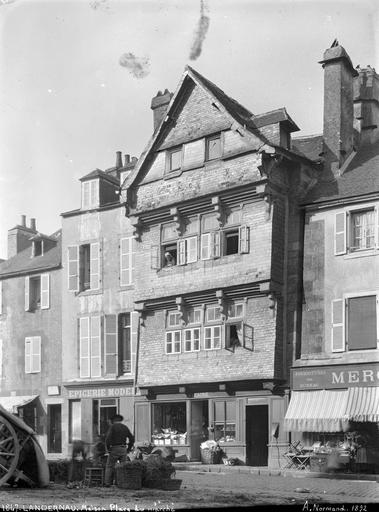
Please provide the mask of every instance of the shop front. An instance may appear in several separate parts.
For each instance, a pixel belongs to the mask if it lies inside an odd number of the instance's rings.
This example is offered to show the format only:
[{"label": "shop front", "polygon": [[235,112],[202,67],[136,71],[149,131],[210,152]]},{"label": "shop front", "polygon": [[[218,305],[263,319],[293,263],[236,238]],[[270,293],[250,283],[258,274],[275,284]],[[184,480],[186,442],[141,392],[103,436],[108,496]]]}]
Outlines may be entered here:
[{"label": "shop front", "polygon": [[104,438],[112,418],[116,414],[121,414],[124,418],[124,422],[133,432],[134,424],[134,388],[132,380],[124,383],[116,382],[109,382],[87,383],[83,384],[75,383],[65,385],[67,401],[67,406],[65,410],[66,422],[68,426],[67,433],[67,439],[68,453],[73,442],[77,440],[83,441],[90,454],[92,447],[100,438]]},{"label": "shop front", "polygon": [[379,363],[364,363],[359,364],[295,368],[291,369],[291,385],[292,391],[290,403],[285,417],[284,428],[292,433],[292,450],[295,454],[300,445],[309,455],[310,467],[315,470],[336,469],[351,471],[379,471]]},{"label": "shop front", "polygon": [[178,387],[177,393],[162,389],[141,389],[141,396],[136,396],[135,409],[136,443],[150,442],[159,447],[169,446],[175,450],[176,459],[186,461],[201,461],[200,444],[207,440],[213,440],[218,443],[227,458],[236,458],[245,463],[256,466],[277,466],[281,446],[287,444],[287,435],[282,428],[287,399],[286,396],[273,395],[270,390],[248,391],[234,389],[221,383],[216,391],[192,391],[190,386]]}]

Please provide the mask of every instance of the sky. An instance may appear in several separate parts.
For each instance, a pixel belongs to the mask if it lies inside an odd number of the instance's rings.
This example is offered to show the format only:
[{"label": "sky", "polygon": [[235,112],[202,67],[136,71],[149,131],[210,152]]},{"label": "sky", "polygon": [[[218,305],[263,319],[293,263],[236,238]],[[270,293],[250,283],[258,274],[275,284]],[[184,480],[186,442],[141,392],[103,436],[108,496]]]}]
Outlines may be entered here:
[{"label": "sky", "polygon": [[336,37],[349,54],[354,65],[379,67],[379,34],[375,30],[379,25],[379,0],[337,1],[281,0],[0,0],[0,258],[7,258],[7,231],[20,222],[21,213],[37,219],[37,229],[49,235],[61,227],[61,213],[80,207],[80,178],[96,168],[105,169],[114,166],[117,151],[139,157],[152,134],[153,120],[150,102],[159,90],[175,91],[186,65],[190,65],[257,115],[283,106],[301,129],[301,135],[322,133],[323,88],[322,55]]}]

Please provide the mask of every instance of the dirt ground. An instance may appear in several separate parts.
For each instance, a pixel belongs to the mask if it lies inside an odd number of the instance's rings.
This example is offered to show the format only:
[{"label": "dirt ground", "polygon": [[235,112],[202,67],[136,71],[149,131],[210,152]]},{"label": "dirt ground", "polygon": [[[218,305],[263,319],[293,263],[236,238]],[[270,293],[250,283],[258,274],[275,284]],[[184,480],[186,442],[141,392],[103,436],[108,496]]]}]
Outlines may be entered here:
[{"label": "dirt ground", "polygon": [[278,506],[304,505],[307,501],[319,504],[366,503],[365,508],[360,508],[361,512],[371,510],[370,503],[374,501],[379,502],[378,482],[344,482],[334,483],[326,479],[270,477],[260,477],[238,474],[233,475],[177,471],[176,477],[183,480],[181,489],[177,491],[167,491],[151,489],[143,489],[134,491],[121,489],[116,487],[106,488],[100,487],[69,489],[63,484],[51,484],[47,489],[21,489],[6,487],[0,488],[0,510],[89,510],[93,511],[102,510],[124,511],[131,510],[164,510],[235,507],[252,507],[265,505]]}]

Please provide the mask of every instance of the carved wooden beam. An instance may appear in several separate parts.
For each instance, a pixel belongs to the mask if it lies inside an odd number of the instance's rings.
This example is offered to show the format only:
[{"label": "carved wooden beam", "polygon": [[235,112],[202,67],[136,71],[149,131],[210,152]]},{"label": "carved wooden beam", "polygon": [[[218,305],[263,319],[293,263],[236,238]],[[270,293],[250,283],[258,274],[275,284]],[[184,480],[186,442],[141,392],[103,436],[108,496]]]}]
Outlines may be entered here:
[{"label": "carved wooden beam", "polygon": [[217,290],[216,292],[216,296],[218,304],[220,308],[221,315],[222,321],[225,321],[226,320],[227,312],[227,304],[225,296],[223,290]]},{"label": "carved wooden beam", "polygon": [[220,227],[224,226],[225,220],[225,210],[221,200],[220,200],[219,196],[216,196],[212,197],[212,204],[216,213],[216,217]]},{"label": "carved wooden beam", "polygon": [[142,230],[142,222],[139,216],[130,216],[129,218],[130,222],[133,227],[133,234],[136,240],[140,242]]},{"label": "carved wooden beam", "polygon": [[136,304],[135,305],[135,310],[138,314],[139,322],[140,326],[143,327],[145,326],[145,321],[147,310],[146,312],[145,304],[143,303],[138,303]]},{"label": "carved wooden beam", "polygon": [[172,217],[175,224],[175,228],[179,236],[182,236],[183,230],[183,219],[181,214],[178,208],[174,207],[170,209],[170,214]]}]

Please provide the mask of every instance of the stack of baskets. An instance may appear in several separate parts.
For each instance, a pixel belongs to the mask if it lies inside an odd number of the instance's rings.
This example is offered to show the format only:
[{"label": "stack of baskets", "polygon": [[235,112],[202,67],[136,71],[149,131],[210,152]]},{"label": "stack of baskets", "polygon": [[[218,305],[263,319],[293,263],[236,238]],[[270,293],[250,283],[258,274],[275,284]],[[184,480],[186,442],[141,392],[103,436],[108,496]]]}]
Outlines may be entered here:
[{"label": "stack of baskets", "polygon": [[116,476],[117,486],[121,488],[128,489],[141,489],[142,485],[143,465],[142,461],[137,460],[132,461],[128,461],[121,463],[117,463],[115,467],[116,472]]}]

